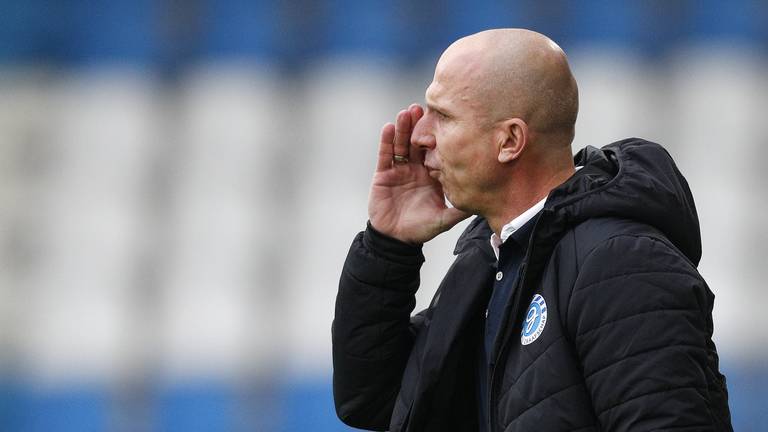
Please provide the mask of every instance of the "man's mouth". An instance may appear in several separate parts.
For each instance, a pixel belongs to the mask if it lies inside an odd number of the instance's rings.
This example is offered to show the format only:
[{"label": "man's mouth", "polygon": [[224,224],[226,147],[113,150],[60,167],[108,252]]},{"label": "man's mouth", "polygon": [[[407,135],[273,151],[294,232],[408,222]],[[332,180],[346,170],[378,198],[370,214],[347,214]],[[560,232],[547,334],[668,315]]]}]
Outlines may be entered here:
[{"label": "man's mouth", "polygon": [[440,171],[434,168],[427,166],[428,174],[434,179],[438,180],[439,178]]}]

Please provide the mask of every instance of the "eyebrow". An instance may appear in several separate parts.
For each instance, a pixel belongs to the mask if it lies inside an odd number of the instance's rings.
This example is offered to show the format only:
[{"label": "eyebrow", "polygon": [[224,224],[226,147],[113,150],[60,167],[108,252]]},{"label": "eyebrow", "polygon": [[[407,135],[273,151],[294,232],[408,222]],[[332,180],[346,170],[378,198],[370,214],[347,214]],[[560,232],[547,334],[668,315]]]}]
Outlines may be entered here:
[{"label": "eyebrow", "polygon": [[453,116],[451,112],[448,110],[436,104],[428,102],[426,102],[426,105],[429,110],[435,111],[443,114],[447,116]]}]

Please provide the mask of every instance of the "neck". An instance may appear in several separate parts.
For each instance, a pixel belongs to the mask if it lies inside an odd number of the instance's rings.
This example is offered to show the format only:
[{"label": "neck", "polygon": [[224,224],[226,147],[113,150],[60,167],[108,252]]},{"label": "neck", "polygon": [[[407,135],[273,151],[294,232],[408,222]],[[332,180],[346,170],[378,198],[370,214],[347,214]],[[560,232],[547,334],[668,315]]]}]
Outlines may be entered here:
[{"label": "neck", "polygon": [[509,185],[494,202],[498,204],[495,208],[491,208],[480,214],[484,216],[493,232],[500,236],[502,227],[546,197],[550,191],[564,182],[574,174],[575,170],[572,163],[560,170],[544,175],[533,176],[519,175],[517,179],[510,179]]}]

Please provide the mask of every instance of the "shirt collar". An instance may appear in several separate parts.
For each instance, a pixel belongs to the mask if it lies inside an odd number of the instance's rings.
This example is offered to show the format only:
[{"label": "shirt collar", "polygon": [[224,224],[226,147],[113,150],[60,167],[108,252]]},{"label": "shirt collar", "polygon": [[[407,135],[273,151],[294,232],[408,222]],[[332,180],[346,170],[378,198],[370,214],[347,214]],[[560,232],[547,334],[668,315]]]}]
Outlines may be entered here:
[{"label": "shirt collar", "polygon": [[[490,241],[492,248],[497,259],[499,258],[499,248],[512,234],[521,228],[542,210],[546,201],[547,197],[545,197],[521,214],[502,227],[499,237],[494,233],[491,234]],[[584,166],[576,166],[575,171],[580,170]]]},{"label": "shirt collar", "polygon": [[491,234],[490,241],[491,245],[497,259],[499,258],[499,248],[511,235],[522,227],[542,210],[546,201],[546,197],[545,197],[528,209],[505,225],[502,228],[499,237],[494,233]]}]

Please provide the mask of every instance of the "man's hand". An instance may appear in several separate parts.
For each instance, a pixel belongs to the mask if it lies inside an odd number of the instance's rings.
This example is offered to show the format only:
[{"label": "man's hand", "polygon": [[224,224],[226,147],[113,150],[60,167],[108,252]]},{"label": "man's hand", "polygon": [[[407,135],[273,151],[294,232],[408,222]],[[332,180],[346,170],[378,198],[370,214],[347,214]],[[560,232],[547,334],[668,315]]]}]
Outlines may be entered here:
[{"label": "man's hand", "polygon": [[[421,244],[446,231],[471,214],[446,206],[442,187],[438,181],[430,177],[424,163],[424,150],[412,145],[410,141],[413,130],[417,122],[423,115],[423,110],[418,104],[414,104],[398,113],[395,124],[387,123],[382,129],[376,170],[373,179],[369,199],[368,210],[370,222],[374,229],[386,235],[411,244]],[[408,157],[407,162],[394,160],[395,155]]]}]

